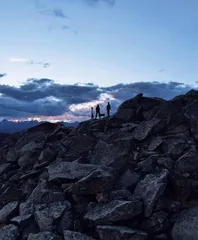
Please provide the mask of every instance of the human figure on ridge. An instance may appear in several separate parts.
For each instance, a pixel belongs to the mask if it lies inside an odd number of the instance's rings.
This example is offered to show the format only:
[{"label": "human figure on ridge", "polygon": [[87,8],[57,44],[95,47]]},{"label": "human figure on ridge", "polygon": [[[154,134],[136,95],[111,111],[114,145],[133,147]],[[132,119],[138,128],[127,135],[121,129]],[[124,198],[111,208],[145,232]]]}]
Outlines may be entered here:
[{"label": "human figure on ridge", "polygon": [[100,108],[99,103],[96,107],[96,113],[95,118],[96,120],[98,115],[100,119]]},{"label": "human figure on ridge", "polygon": [[94,117],[93,106],[92,108],[91,106],[91,118],[93,121]]},{"label": "human figure on ridge", "polygon": [[109,101],[106,107],[107,112],[107,116],[110,117],[110,113],[111,107]]}]

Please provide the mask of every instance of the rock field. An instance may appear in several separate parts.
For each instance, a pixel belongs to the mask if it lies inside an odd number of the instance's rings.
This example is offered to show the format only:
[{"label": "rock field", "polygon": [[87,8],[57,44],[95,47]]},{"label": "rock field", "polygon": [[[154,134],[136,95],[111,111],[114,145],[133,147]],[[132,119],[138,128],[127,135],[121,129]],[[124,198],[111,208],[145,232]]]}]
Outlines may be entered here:
[{"label": "rock field", "polygon": [[192,90],[185,94],[168,101],[158,98],[151,98],[145,97],[141,94],[122,103],[115,114],[109,118],[104,118],[82,122],[77,128],[66,128],[61,124],[43,123],[24,132],[11,135],[1,142],[0,169],[0,240],[159,240],[198,240],[198,91]]}]

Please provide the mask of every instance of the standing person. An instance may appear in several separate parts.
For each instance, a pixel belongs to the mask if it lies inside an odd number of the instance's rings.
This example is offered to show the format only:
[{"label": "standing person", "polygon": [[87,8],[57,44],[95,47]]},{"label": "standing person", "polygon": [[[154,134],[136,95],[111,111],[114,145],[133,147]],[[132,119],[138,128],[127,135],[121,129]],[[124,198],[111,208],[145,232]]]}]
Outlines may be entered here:
[{"label": "standing person", "polygon": [[92,108],[91,106],[91,118],[93,121],[94,117],[93,106]]},{"label": "standing person", "polygon": [[95,118],[96,120],[98,115],[100,119],[100,108],[99,103],[96,107],[96,114]]},{"label": "standing person", "polygon": [[107,116],[110,117],[110,113],[111,107],[109,101],[106,107],[107,112]]}]

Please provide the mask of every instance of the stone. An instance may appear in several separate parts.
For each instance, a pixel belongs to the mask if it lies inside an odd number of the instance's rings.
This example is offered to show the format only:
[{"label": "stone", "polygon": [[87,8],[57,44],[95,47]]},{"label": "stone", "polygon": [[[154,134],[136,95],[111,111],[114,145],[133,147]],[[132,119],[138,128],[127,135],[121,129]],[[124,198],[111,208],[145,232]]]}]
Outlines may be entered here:
[{"label": "stone", "polygon": [[164,232],[168,231],[170,226],[169,227],[168,214],[166,212],[160,211],[155,213],[150,217],[143,222],[142,229],[143,229],[147,232],[151,234],[155,234],[156,235],[157,233]]},{"label": "stone", "polygon": [[48,161],[46,162],[51,162],[55,159],[57,154],[56,153],[55,151],[49,148],[45,148],[41,153],[39,157],[39,162],[42,163]]},{"label": "stone", "polygon": [[59,236],[51,232],[47,231],[44,232],[43,232],[36,234],[32,234],[32,233],[29,235],[27,240],[61,240],[63,239]]},{"label": "stone", "polygon": [[144,203],[145,213],[145,217],[147,217],[151,216],[153,209],[154,205],[161,195],[163,195],[164,191],[165,191],[168,179],[169,173],[168,171],[164,169],[165,170],[160,170],[155,173],[150,174],[146,175],[146,176],[143,180],[139,182],[137,186],[136,185],[135,194],[136,194],[142,197]]},{"label": "stone", "polygon": [[114,200],[106,204],[98,205],[92,210],[87,213],[84,217],[84,219],[91,221],[98,225],[99,224],[108,224],[124,220],[132,219],[142,213],[142,203],[138,201],[124,201]]},{"label": "stone", "polygon": [[120,177],[119,181],[117,183],[117,187],[120,188],[127,188],[136,186],[137,184],[140,180],[140,174],[135,172],[133,172],[128,169],[128,170],[125,171]]},{"label": "stone", "polygon": [[98,165],[114,167],[115,168],[120,169],[125,165],[129,158],[129,151],[136,147],[135,146],[134,141],[130,138],[122,138],[124,139],[120,139],[114,140],[111,144],[105,142],[101,140],[98,142],[93,152],[91,159],[91,163],[94,164]]},{"label": "stone", "polygon": [[0,211],[0,224],[4,224],[8,223],[8,221],[12,218],[17,215],[18,207],[19,203],[18,205],[18,202],[14,202],[10,203],[3,207]]},{"label": "stone", "polygon": [[53,231],[55,226],[55,222],[62,217],[65,211],[71,208],[71,206],[69,202],[67,201],[63,202],[57,202],[49,204],[44,204],[38,205],[35,207],[35,211],[34,216],[35,214],[35,219],[40,229],[40,231]]},{"label": "stone", "polygon": [[126,227],[120,226],[98,225],[100,226],[97,226],[97,230],[99,234],[101,240],[146,240],[147,238],[147,233],[142,231],[138,231],[138,230]]},{"label": "stone", "polygon": [[173,169],[173,160],[169,157],[161,157],[157,160],[157,164],[161,167],[165,168],[170,171]]},{"label": "stone", "polygon": [[64,240],[94,240],[93,238],[81,233],[72,231],[64,231]]},{"label": "stone", "polygon": [[106,192],[110,191],[113,187],[116,181],[115,177],[110,173],[106,171],[96,170],[95,170],[87,176],[83,178],[74,184],[70,187],[70,191],[75,194],[82,195],[86,195],[95,194],[99,193]]},{"label": "stone", "polygon": [[135,129],[133,133],[133,138],[138,141],[141,141],[145,139],[149,136],[156,133],[161,131],[162,130],[166,127],[166,122],[162,120],[155,118],[149,121],[144,121],[139,124]]},{"label": "stone", "polygon": [[123,189],[122,190],[118,190],[114,191],[111,192],[110,195],[111,200],[127,200],[125,201],[129,200],[132,195],[130,191]]},{"label": "stone", "polygon": [[28,215],[18,216],[11,219],[10,222],[20,227],[20,228],[24,228],[25,227],[32,221],[33,215],[31,214]]},{"label": "stone", "polygon": [[183,155],[176,161],[175,168],[176,171],[181,174],[189,173],[192,177],[198,179],[198,158],[198,154],[196,150],[192,150],[192,149]]},{"label": "stone", "polygon": [[148,147],[148,151],[153,151],[157,149],[163,142],[163,139],[160,137],[156,137],[154,138],[153,138]]},{"label": "stone", "polygon": [[64,230],[72,230],[74,226],[74,217],[71,210],[67,210],[69,211],[66,211],[60,220],[59,224],[57,228],[58,232],[61,234],[62,234]]},{"label": "stone", "polygon": [[198,230],[197,232],[198,226],[198,220],[197,222],[198,216],[198,207],[195,207],[188,209],[181,212],[177,218],[177,220],[173,227],[172,234],[172,236],[173,240],[197,240],[198,238]]},{"label": "stone", "polygon": [[47,167],[48,171],[49,177],[48,181],[67,180],[79,180],[88,175],[95,170],[100,170],[98,169],[106,170],[110,172],[114,169],[102,167],[97,165],[89,164],[82,164],[74,162],[59,162],[61,163],[56,163],[52,164]]},{"label": "stone", "polygon": [[1,175],[6,172],[10,169],[11,165],[10,163],[3,163],[5,164],[1,164],[0,167],[0,175]]},{"label": "stone", "polygon": [[19,235],[19,231],[17,227],[15,225],[9,224],[11,225],[7,225],[1,228],[0,229],[0,239],[5,240],[18,240]]}]

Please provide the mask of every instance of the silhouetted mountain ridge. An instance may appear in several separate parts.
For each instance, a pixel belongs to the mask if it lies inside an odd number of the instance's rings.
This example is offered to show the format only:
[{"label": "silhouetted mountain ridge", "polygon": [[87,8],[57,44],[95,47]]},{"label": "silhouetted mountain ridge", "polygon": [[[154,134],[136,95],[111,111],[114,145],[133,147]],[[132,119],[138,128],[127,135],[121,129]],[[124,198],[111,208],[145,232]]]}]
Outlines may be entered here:
[{"label": "silhouetted mountain ridge", "polygon": [[[0,122],[0,133],[9,133],[20,132],[26,130],[39,124],[47,122],[48,121],[38,121],[34,120],[30,121],[25,121],[15,122],[4,119]],[[67,127],[74,127],[78,126],[79,123],[77,122],[71,122],[73,123],[65,122],[61,122]]]}]

